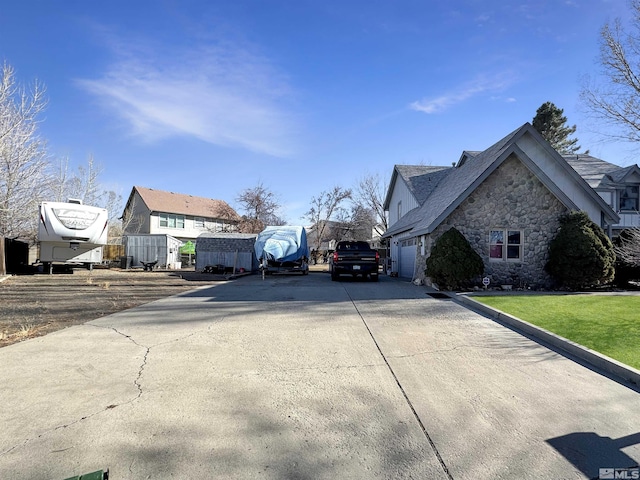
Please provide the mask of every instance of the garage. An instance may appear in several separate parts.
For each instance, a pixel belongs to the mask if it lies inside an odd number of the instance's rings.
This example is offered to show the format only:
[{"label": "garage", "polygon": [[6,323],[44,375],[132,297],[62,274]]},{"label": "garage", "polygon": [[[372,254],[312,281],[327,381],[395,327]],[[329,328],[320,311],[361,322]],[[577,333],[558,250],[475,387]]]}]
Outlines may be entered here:
[{"label": "garage", "polygon": [[408,238],[399,240],[398,246],[399,252],[399,263],[398,272],[400,277],[411,279],[413,278],[415,270],[416,252],[416,246],[417,242],[416,238]]}]

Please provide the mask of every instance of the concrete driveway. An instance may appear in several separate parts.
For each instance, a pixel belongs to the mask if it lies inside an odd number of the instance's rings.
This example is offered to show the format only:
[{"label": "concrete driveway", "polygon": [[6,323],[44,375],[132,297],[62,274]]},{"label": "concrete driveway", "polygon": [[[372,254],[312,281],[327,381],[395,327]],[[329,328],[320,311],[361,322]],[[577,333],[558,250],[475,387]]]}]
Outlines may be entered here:
[{"label": "concrete driveway", "polygon": [[109,467],[112,479],[272,478],[277,479],[401,479],[554,479],[597,478],[601,467],[630,467],[640,462],[640,395],[449,300],[431,299],[424,288],[382,276],[379,283],[356,281],[331,282],[327,273],[302,276],[247,277],[168,298],[43,337],[0,349],[1,384],[0,393],[0,479],[60,479]]}]

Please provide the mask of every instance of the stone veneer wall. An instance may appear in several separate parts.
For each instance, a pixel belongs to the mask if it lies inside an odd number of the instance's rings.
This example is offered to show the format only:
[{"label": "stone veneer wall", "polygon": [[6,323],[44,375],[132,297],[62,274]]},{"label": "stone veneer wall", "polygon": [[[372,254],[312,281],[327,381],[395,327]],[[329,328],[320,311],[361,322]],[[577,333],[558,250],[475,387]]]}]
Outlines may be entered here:
[{"label": "stone veneer wall", "polygon": [[[522,287],[545,288],[550,286],[550,278],[544,270],[544,266],[547,262],[549,245],[559,230],[559,216],[569,211],[515,155],[511,155],[466,199],[452,213],[431,235],[425,238],[425,256],[418,250],[416,265],[416,277],[428,284],[429,280],[424,273],[426,259],[429,254],[434,241],[450,228],[455,227],[464,235],[474,249],[483,259],[485,266],[484,275],[490,278],[492,286],[509,284],[516,288]],[[523,257],[521,262],[489,261],[489,236],[492,229],[523,230]]]}]

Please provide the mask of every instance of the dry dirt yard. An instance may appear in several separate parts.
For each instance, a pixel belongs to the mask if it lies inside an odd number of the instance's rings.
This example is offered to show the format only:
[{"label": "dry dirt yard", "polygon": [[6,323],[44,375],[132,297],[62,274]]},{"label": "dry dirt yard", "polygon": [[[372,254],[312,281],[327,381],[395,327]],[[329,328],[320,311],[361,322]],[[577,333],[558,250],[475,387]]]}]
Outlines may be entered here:
[{"label": "dry dirt yard", "polygon": [[9,277],[0,283],[0,348],[26,339],[39,336],[74,325],[80,324],[116,312],[196,288],[204,283],[212,283],[226,280],[223,276],[198,273],[191,271],[160,271],[146,272],[138,270],[96,269],[90,271],[83,269],[74,269],[73,273],[22,275]]}]

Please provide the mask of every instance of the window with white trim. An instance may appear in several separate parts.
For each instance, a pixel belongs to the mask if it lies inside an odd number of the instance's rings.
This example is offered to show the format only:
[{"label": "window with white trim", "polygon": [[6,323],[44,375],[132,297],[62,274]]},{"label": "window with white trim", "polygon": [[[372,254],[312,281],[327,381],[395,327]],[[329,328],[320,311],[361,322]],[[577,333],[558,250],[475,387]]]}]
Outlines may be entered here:
[{"label": "window with white trim", "polygon": [[523,242],[523,232],[520,230],[496,229],[490,231],[489,251],[489,257],[490,261],[506,261],[517,262],[522,260]]},{"label": "window with white trim", "polygon": [[639,187],[637,186],[628,185],[624,189],[620,194],[620,210],[625,211],[639,211]]},{"label": "window with white trim", "polygon": [[162,227],[182,229],[186,228],[185,227],[185,216],[183,215],[170,214],[164,213],[159,213],[159,226]]},{"label": "window with white trim", "polygon": [[195,228],[205,229],[205,219],[202,217],[194,217],[194,224]]}]

